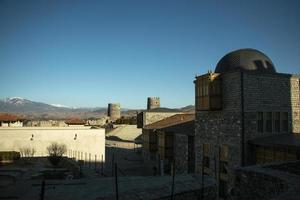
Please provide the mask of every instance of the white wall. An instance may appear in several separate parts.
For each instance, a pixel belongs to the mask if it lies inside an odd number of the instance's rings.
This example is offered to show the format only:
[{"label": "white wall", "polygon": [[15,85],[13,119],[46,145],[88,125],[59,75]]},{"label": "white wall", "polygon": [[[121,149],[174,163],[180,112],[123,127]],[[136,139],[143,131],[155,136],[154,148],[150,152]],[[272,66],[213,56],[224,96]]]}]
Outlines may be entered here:
[{"label": "white wall", "polygon": [[[34,148],[36,152],[34,156],[47,156],[47,147],[53,142],[61,143],[67,145],[67,151],[66,156],[84,160],[89,161],[89,157],[91,157],[91,161],[95,161],[95,154],[97,157],[97,161],[101,161],[101,157],[103,154],[103,162],[105,159],[105,129],[91,129],[87,127],[80,128],[78,127],[34,127],[19,127],[21,128],[9,127],[5,128],[1,127],[0,130],[0,151],[20,151],[20,148]],[[74,140],[76,133],[77,135],[76,140]]]}]

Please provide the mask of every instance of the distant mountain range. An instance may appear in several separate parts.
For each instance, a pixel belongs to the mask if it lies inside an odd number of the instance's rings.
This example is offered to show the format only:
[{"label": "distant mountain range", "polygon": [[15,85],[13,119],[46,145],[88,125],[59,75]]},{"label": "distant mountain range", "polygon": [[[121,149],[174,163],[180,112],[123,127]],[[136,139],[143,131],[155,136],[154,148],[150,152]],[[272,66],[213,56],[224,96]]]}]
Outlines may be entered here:
[{"label": "distant mountain range", "polygon": [[[20,114],[25,115],[27,119],[64,119],[73,117],[85,119],[92,118],[98,118],[106,115],[107,109],[102,107],[88,108],[73,108],[57,104],[52,105],[40,102],[33,101],[19,97],[13,97],[0,100],[0,112],[7,112]],[[122,115],[131,116],[135,115],[138,110],[122,109]],[[179,109],[185,112],[189,112],[194,111],[194,106],[187,106]]]},{"label": "distant mountain range", "polygon": [[62,119],[74,117],[83,118],[96,118],[104,116],[106,113],[106,108],[99,108],[101,107],[93,108],[73,108],[61,106],[46,104],[47,103],[37,102],[18,97],[14,97],[12,98],[7,98],[0,101],[0,112],[7,112],[18,113],[24,115],[28,118],[33,119],[31,118],[38,119]]}]

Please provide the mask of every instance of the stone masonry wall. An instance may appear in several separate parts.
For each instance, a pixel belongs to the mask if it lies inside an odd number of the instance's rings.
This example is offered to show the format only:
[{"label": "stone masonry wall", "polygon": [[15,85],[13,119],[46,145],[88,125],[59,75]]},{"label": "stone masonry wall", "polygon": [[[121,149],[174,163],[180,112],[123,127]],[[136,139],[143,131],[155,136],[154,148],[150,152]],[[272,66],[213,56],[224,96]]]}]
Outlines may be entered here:
[{"label": "stone masonry wall", "polygon": [[[278,132],[257,132],[257,112],[288,112],[288,126],[289,132],[297,132],[299,128],[299,110],[299,79],[290,75],[286,74],[260,74],[244,73],[244,90],[245,128],[245,155],[247,155],[248,164],[251,160],[251,149],[248,145],[248,141],[255,138],[263,137],[276,134],[280,134],[287,133],[282,131]],[[273,125],[274,128],[274,122]]]},{"label": "stone masonry wall", "polygon": [[[229,167],[229,182],[232,187],[233,180],[233,170],[241,164],[242,143],[241,142],[242,127],[241,75],[240,71],[239,72],[225,73],[221,75],[222,81],[223,109],[218,111],[196,111],[195,133],[196,171],[201,172],[202,150],[202,144],[206,143],[210,144],[214,147],[210,153],[210,165],[213,171],[219,168],[218,163],[214,161],[218,159],[218,146],[225,145],[229,147],[229,157],[228,161]],[[263,137],[276,133],[257,133],[257,112],[288,112],[289,131],[300,132],[300,113],[299,76],[284,74],[269,74],[243,73],[244,113],[244,129],[245,133],[244,148],[246,156],[251,154],[250,147],[247,146],[248,140],[259,137]],[[251,160],[250,157],[246,158],[246,165]]]},{"label": "stone masonry wall", "polygon": [[187,173],[188,171],[188,135],[176,134],[174,136],[174,148],[175,164],[176,174],[178,174]]},{"label": "stone masonry wall", "polygon": [[241,138],[240,140],[241,132],[241,96],[240,85],[241,81],[239,72],[233,73],[227,73],[222,75],[222,84],[223,106],[222,110],[218,111],[196,111],[195,136],[195,150],[196,156],[195,165],[196,172],[201,172],[202,166],[202,151],[203,143],[210,144],[212,148],[209,155],[210,159],[210,163],[211,175],[213,176],[219,173],[214,171],[219,169],[218,163],[219,146],[222,144],[227,146],[229,151],[228,165],[229,176],[230,182],[233,182],[233,176],[231,176],[231,171],[236,167],[240,165],[240,148]]}]

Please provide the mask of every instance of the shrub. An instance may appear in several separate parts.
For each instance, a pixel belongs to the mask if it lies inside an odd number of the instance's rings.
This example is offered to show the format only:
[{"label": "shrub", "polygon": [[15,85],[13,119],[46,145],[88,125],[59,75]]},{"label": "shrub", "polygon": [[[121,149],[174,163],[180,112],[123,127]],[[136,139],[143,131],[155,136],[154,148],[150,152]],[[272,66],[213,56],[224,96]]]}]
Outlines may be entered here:
[{"label": "shrub", "polygon": [[33,157],[35,153],[36,152],[34,148],[27,147],[23,147],[21,148],[20,149],[20,153],[22,157]]},{"label": "shrub", "polygon": [[65,144],[59,144],[55,142],[53,143],[47,147],[47,149],[49,156],[48,158],[51,163],[56,166],[60,161],[64,153],[65,154],[67,150],[67,149]]}]

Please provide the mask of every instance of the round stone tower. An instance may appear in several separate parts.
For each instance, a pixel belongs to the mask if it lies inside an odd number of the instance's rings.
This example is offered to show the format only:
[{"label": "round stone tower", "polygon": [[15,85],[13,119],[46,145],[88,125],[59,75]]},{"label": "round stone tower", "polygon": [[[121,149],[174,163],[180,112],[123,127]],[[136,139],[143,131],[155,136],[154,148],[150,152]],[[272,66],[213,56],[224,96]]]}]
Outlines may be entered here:
[{"label": "round stone tower", "polygon": [[120,118],[121,114],[120,108],[120,104],[118,103],[109,103],[108,105],[108,109],[107,113],[108,117],[110,117],[111,120],[115,120]]},{"label": "round stone tower", "polygon": [[160,106],[160,98],[158,97],[148,97],[147,102],[147,110],[153,109],[155,108],[159,108]]}]

